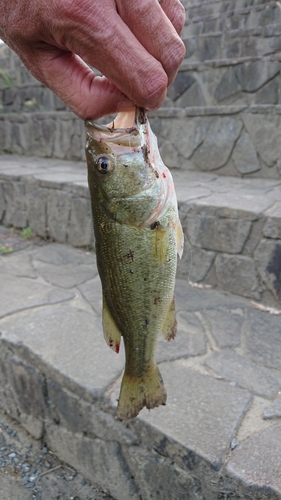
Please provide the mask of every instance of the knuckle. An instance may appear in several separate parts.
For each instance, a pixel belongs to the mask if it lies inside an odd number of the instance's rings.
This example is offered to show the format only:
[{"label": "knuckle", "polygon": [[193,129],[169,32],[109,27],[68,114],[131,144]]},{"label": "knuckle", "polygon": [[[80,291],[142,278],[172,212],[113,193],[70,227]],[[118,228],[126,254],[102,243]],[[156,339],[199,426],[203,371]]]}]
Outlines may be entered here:
[{"label": "knuckle", "polygon": [[142,100],[145,107],[157,106],[161,104],[163,99],[162,98],[166,91],[168,83],[167,75],[163,70],[154,68],[150,73],[150,77],[146,78],[145,84],[142,88]]},{"label": "knuckle", "polygon": [[179,3],[175,9],[174,9],[172,14],[170,20],[174,27],[176,31],[180,34],[182,31],[185,24],[186,16],[186,14],[185,9],[181,3]]},{"label": "knuckle", "polygon": [[167,50],[165,56],[164,66],[167,73],[169,75],[178,69],[185,56],[186,50],[185,46],[181,39],[179,38],[173,42]]}]

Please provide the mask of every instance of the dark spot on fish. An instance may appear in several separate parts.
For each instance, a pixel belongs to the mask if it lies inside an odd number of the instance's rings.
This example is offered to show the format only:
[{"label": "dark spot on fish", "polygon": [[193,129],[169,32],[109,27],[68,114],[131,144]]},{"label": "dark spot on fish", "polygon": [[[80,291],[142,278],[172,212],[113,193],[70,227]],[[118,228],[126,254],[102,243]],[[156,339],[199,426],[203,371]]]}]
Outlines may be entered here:
[{"label": "dark spot on fish", "polygon": [[123,262],[123,258],[132,263],[133,261],[134,263],[134,251],[133,251],[130,249],[128,253],[123,255],[121,259]]},{"label": "dark spot on fish", "polygon": [[128,167],[130,165],[124,164],[123,165],[124,167]]},{"label": "dark spot on fish", "polygon": [[145,276],[144,281],[147,281],[147,278]]},{"label": "dark spot on fish", "polygon": [[160,222],[159,221],[155,221],[155,222],[151,224],[150,229],[152,230],[156,229],[160,226]]},{"label": "dark spot on fish", "polygon": [[154,304],[156,305],[161,303],[162,302],[162,298],[158,296],[159,297],[155,297],[154,300]]},{"label": "dark spot on fish", "polygon": [[147,325],[150,324],[150,320],[148,319],[146,319],[145,322]]}]

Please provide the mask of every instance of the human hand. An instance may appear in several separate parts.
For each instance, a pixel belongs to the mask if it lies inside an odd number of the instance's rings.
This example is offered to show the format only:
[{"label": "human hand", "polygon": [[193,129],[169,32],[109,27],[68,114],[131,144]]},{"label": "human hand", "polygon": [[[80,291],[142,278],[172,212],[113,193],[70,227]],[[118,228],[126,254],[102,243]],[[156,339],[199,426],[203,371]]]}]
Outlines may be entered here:
[{"label": "human hand", "polygon": [[[179,0],[139,0],[47,0],[0,0],[0,36],[18,55],[31,74],[57,94],[76,115],[83,119],[95,119],[108,114],[126,110],[134,104],[147,109],[157,109],[165,99],[167,87],[174,79],[185,52],[184,45],[178,35],[183,28],[185,17],[184,9]],[[88,64],[99,70],[105,77],[96,76]]]}]

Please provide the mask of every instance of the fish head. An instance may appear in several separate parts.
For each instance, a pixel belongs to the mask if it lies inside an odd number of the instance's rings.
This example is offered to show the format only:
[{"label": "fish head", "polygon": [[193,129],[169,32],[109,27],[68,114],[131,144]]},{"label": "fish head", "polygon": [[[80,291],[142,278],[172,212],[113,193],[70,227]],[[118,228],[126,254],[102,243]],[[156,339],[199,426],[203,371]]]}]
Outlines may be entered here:
[{"label": "fish head", "polygon": [[142,225],[154,210],[158,203],[161,189],[158,170],[149,160],[146,129],[143,124],[136,123],[131,127],[102,126],[91,122],[86,122],[87,133],[86,146],[86,153],[88,169],[88,179],[92,202],[92,206],[99,204],[117,221],[135,223]]}]

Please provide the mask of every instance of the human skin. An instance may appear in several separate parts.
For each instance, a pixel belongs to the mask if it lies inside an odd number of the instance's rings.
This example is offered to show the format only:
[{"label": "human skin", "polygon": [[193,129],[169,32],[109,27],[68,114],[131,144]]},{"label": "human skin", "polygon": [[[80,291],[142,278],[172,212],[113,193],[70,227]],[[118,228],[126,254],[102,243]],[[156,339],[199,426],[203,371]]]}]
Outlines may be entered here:
[{"label": "human skin", "polygon": [[[0,0],[0,38],[15,51],[32,75],[56,93],[79,118],[95,120],[104,115],[126,110],[134,104],[149,110],[158,108],[164,101],[168,86],[173,80],[184,57],[185,49],[179,35],[184,25],[185,11],[179,0],[135,0],[47,0]],[[96,76],[92,68],[98,69],[104,76]]]}]

